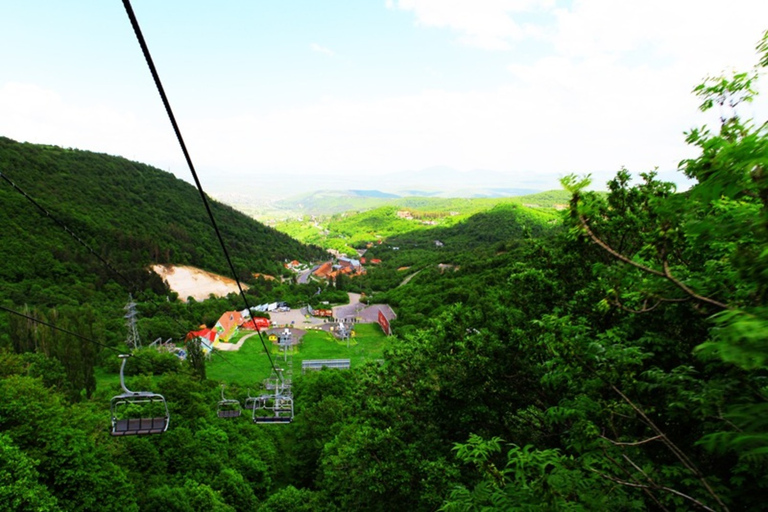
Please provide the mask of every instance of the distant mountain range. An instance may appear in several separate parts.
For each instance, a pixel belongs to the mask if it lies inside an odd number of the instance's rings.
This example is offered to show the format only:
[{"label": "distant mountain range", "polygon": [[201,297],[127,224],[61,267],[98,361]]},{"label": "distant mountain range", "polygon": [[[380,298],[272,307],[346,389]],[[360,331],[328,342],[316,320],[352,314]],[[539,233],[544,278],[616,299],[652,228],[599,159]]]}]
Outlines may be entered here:
[{"label": "distant mountain range", "polygon": [[470,196],[451,196],[445,197],[438,193],[427,194],[422,191],[408,191],[401,195],[386,193],[376,190],[325,190],[304,194],[274,202],[272,217],[300,215],[331,215],[348,211],[364,211],[388,205],[406,208],[429,208],[437,210],[448,210],[452,209],[465,210],[468,201],[490,201],[495,204],[494,198],[516,197],[519,203],[527,203],[540,207],[552,207],[556,204],[568,203],[569,198],[568,193],[562,190],[532,193],[526,189],[488,189],[485,194],[478,194]]},{"label": "distant mountain range", "polygon": [[[370,175],[360,172],[347,175],[302,175],[268,174],[253,177],[257,190],[266,192],[258,201],[251,199],[251,206],[261,206],[282,199],[291,198],[320,190],[340,190],[356,192],[363,196],[374,197],[371,193],[392,194],[397,196],[444,197],[497,197],[528,194],[557,187],[559,175],[536,175],[519,172],[513,174],[479,169],[468,171],[460,171],[448,166],[435,166],[420,170],[403,171],[380,175]],[[228,203],[243,202],[242,191],[215,187],[242,181],[244,175],[231,179],[218,179],[208,187],[214,196]]]}]

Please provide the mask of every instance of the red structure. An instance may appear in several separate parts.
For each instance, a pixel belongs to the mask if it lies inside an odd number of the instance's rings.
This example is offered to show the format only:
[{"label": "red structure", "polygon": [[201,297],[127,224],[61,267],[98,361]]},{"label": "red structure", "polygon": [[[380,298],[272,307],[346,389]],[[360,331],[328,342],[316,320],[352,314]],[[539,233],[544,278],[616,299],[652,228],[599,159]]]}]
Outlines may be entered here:
[{"label": "red structure", "polygon": [[391,328],[389,322],[389,321],[382,312],[380,309],[378,312],[378,322],[381,327],[383,331],[387,336],[391,336]]},{"label": "red structure", "polygon": [[255,317],[245,322],[239,326],[243,329],[261,331],[270,327],[270,320],[266,318],[260,317]]}]

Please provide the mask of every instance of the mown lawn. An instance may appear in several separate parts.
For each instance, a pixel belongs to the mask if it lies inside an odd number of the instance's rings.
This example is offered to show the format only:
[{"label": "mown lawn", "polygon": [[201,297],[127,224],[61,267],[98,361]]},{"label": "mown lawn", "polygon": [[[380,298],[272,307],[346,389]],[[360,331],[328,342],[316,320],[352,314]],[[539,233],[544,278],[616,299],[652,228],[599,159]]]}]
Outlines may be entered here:
[{"label": "mown lawn", "polygon": [[[355,326],[356,337],[351,339],[349,349],[346,342],[340,342],[324,331],[308,330],[301,343],[293,353],[294,376],[301,373],[301,362],[306,359],[350,359],[353,368],[366,362],[382,358],[382,354],[387,343],[387,338],[377,324],[359,324]],[[216,352],[207,365],[207,378],[246,387],[257,388],[271,373],[270,365],[258,336],[253,336],[245,341],[240,350],[235,352]],[[285,367],[283,353],[264,336],[264,340],[276,365]]]}]

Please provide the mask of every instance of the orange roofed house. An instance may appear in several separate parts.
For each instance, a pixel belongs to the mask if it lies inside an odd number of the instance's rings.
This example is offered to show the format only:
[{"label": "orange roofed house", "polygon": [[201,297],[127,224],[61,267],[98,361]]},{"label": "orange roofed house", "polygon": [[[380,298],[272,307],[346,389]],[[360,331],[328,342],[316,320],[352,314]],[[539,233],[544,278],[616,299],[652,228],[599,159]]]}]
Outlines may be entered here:
[{"label": "orange roofed house", "polygon": [[325,278],[329,276],[333,269],[331,262],[325,262],[316,269],[313,274],[318,277]]},{"label": "orange roofed house", "polygon": [[239,311],[226,311],[219,319],[213,328],[218,332],[219,338],[222,341],[228,342],[232,336],[238,332],[238,326],[243,323],[243,318]]}]

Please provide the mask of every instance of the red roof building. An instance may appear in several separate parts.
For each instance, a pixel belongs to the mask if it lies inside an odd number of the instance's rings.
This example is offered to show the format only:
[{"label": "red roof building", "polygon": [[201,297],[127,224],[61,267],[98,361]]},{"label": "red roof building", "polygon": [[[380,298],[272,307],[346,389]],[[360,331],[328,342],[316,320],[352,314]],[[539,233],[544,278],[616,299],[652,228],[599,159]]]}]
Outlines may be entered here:
[{"label": "red roof building", "polygon": [[270,327],[270,320],[266,318],[262,317],[255,317],[250,320],[246,321],[240,325],[240,328],[250,330],[254,330],[261,331]]},{"label": "red roof building", "polygon": [[203,352],[207,354],[212,349],[213,345],[218,338],[217,330],[205,328],[204,329],[189,332],[185,338],[185,344],[195,339],[200,339]]},{"label": "red roof building", "polygon": [[327,277],[333,270],[331,262],[325,262],[312,273],[319,277]]},{"label": "red roof building", "polygon": [[291,262],[287,263],[284,264],[284,267],[288,269],[292,269],[298,267],[300,264],[300,262],[296,260],[292,260]]},{"label": "red roof building", "polygon": [[218,332],[220,341],[228,341],[236,333],[239,325],[243,323],[243,318],[239,311],[226,311],[219,319],[214,327],[214,329]]}]

